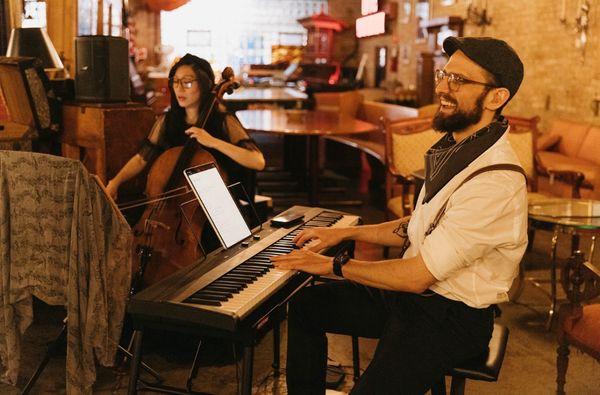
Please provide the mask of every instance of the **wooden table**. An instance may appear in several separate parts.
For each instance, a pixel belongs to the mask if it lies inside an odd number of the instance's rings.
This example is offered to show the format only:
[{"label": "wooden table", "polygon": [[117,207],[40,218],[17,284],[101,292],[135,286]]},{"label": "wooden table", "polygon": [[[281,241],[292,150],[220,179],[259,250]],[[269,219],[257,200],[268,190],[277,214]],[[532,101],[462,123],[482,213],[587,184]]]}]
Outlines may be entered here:
[{"label": "wooden table", "polygon": [[225,95],[223,98],[228,109],[233,110],[239,110],[246,109],[249,105],[258,104],[275,104],[279,106],[286,107],[301,108],[304,103],[308,100],[308,95],[297,89],[289,87],[242,87],[234,91],[232,95]]},{"label": "wooden table", "polygon": [[300,110],[244,110],[235,112],[243,126],[250,132],[265,132],[285,135],[306,136],[309,162],[308,167],[308,196],[310,205],[318,205],[318,198],[319,152],[319,137],[327,135],[368,133],[378,130],[376,125],[354,118],[341,116],[335,112]]}]

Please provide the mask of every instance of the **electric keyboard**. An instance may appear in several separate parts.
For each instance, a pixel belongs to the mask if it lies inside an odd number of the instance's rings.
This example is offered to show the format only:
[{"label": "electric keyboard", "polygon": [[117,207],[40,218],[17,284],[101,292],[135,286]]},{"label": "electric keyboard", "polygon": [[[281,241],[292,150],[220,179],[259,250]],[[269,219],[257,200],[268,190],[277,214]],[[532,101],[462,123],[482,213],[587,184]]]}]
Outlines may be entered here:
[{"label": "electric keyboard", "polygon": [[[360,222],[360,217],[326,209],[295,206],[290,209],[304,214],[304,221],[290,228],[275,228],[265,223],[263,228],[247,246],[237,245],[227,250],[219,250],[209,254],[207,258],[185,268],[133,296],[128,305],[128,311],[135,321],[166,322],[179,322],[187,325],[199,325],[221,331],[236,331],[241,324],[246,323],[245,327],[254,326],[274,309],[287,301],[291,295],[309,282],[312,277],[308,274],[292,270],[275,269],[270,261],[270,257],[291,252],[294,247],[292,240],[303,229],[322,226],[339,227],[356,225]],[[321,252],[331,255],[344,248],[348,248],[348,242]]]}]

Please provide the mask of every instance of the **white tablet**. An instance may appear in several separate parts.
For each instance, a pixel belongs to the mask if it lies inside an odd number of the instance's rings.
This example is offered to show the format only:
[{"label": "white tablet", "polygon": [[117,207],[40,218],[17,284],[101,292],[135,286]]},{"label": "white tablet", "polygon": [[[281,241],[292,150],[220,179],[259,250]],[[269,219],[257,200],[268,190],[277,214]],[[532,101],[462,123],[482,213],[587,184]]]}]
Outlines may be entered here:
[{"label": "white tablet", "polygon": [[242,215],[236,203],[219,172],[215,164],[212,162],[207,164],[193,167],[184,170],[184,174],[188,182],[195,194],[205,214],[213,227],[219,239],[222,246],[227,249],[246,238],[251,236],[251,232]]}]

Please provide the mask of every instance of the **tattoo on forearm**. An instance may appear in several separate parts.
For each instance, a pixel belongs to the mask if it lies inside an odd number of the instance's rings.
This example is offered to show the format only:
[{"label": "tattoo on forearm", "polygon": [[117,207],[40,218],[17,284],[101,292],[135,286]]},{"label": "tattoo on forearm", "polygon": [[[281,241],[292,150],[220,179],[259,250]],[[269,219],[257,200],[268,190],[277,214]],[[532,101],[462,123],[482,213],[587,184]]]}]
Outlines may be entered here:
[{"label": "tattoo on forearm", "polygon": [[407,231],[409,222],[407,221],[404,221],[400,222],[397,228],[393,230],[393,233],[399,237],[403,238],[407,238],[408,236]]}]

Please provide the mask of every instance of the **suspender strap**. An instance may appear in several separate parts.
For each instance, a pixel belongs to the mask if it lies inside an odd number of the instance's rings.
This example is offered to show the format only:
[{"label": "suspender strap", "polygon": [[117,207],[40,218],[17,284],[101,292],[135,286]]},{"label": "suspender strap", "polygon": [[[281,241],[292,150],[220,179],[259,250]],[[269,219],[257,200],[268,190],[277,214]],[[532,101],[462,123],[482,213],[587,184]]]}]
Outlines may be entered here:
[{"label": "suspender strap", "polygon": [[522,174],[526,178],[526,174],[523,168],[520,166],[512,164],[502,163],[504,164],[496,164],[483,167],[475,171],[465,178],[461,183],[452,193],[444,203],[441,207],[433,221],[429,226],[425,234],[427,237],[435,229],[443,216],[445,212],[446,208],[451,196],[466,183],[475,177],[483,173],[491,171],[502,170],[506,170],[518,172]]}]

